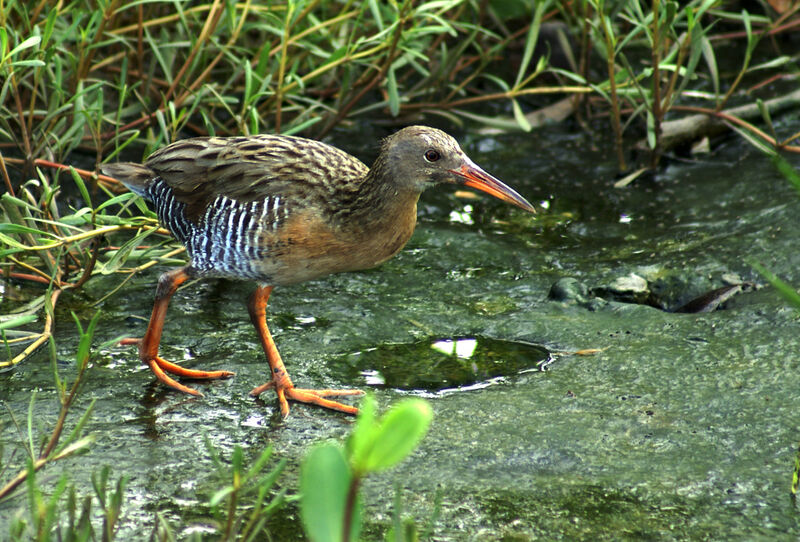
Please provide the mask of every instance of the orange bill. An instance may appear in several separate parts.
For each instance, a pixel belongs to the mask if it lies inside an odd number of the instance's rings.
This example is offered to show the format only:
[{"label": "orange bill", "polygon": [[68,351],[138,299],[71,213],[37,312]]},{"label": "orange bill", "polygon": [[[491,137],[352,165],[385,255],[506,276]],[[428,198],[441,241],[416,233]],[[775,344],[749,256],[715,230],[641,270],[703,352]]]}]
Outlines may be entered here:
[{"label": "orange bill", "polygon": [[449,170],[454,174],[464,179],[463,184],[489,194],[497,198],[517,206],[529,212],[536,213],[535,208],[524,198],[514,190],[498,179],[487,173],[475,164],[466,164],[461,166],[458,170]]}]

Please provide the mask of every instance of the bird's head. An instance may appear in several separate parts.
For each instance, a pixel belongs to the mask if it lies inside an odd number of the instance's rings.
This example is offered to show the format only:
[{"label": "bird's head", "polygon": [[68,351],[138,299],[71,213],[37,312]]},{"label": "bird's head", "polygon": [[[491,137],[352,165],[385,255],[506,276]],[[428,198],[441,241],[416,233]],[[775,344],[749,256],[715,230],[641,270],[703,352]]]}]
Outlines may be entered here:
[{"label": "bird's head", "polygon": [[432,184],[447,183],[472,187],[531,212],[535,212],[534,207],[519,194],[501,181],[483,170],[466,155],[453,137],[440,130],[424,126],[412,126],[403,129],[383,140],[381,156],[374,167],[385,168],[394,182],[406,185],[420,192]]}]

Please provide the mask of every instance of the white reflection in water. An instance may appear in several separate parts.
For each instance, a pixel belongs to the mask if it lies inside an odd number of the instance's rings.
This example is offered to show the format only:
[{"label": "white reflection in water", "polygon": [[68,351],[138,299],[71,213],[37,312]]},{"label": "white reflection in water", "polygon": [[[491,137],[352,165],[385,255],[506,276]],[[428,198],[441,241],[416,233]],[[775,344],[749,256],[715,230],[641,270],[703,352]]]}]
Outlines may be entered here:
[{"label": "white reflection in water", "polygon": [[475,224],[471,214],[473,210],[472,205],[465,205],[462,210],[459,211],[455,210],[451,211],[449,217],[450,221],[454,223],[459,223],[469,225]]},{"label": "white reflection in water", "polygon": [[471,358],[474,353],[477,346],[477,340],[472,338],[463,338],[465,339],[449,340],[443,340],[437,341],[431,344],[431,348],[446,355],[456,355],[457,357],[466,359]]}]

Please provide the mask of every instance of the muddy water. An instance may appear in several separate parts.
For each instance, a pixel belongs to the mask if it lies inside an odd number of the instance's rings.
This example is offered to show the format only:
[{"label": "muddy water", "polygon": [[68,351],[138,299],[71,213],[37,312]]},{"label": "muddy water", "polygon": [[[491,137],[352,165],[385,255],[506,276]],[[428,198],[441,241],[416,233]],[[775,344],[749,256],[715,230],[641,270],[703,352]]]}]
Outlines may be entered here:
[{"label": "muddy water", "polygon": [[[423,195],[418,229],[405,251],[380,268],[277,290],[270,301],[269,322],[290,372],[298,386],[370,388],[383,408],[408,393],[428,397],[436,414],[431,431],[419,450],[398,468],[366,481],[367,538],[379,540],[390,521],[395,483],[400,484],[407,513],[425,522],[437,491],[443,499],[436,540],[615,539],[796,539],[800,532],[798,512],[789,499],[800,399],[798,315],[772,289],[749,285],[711,313],[664,312],[731,282],[763,283],[747,262],[759,261],[790,282],[800,286],[798,239],[800,199],[764,156],[732,137],[717,142],[713,153],[694,160],[669,162],[657,178],[616,190],[614,154],[597,138],[551,128],[531,136],[461,137],[470,156],[546,209],[535,219],[487,198],[463,199],[444,187]],[[183,288],[173,301],[161,351],[165,358],[201,368],[234,370],[235,379],[198,385],[206,396],[197,400],[164,390],[140,364],[132,347],[100,350],[77,407],[98,400],[88,429],[99,437],[88,455],[65,460],[43,472],[43,483],[64,472],[88,494],[90,473],[105,464],[130,477],[122,527],[126,539],[148,536],[157,510],[170,520],[179,536],[209,528],[207,500],[222,484],[214,477],[202,437],[207,436],[225,457],[237,443],[253,458],[268,444],[290,463],[280,482],[294,492],[299,461],[312,442],[347,436],[352,419],[296,404],[289,419],[281,422],[272,396],[251,400],[246,392],[267,378],[266,366],[243,304],[250,285],[210,280]],[[33,389],[38,390],[34,421],[43,433],[51,427],[57,413],[48,356],[42,352],[14,371],[0,374],[0,399],[23,418]],[[104,306],[96,341],[143,333],[159,269],[135,278]],[[76,337],[69,310],[88,320],[92,302],[122,280],[114,275],[94,280],[84,293],[61,298],[56,336],[63,377],[70,378]],[[299,529],[296,508],[290,507],[271,524],[276,539],[295,540]],[[0,436],[7,452],[19,444],[19,434],[3,413]],[[620,292],[619,279],[634,275],[644,292]],[[568,277],[575,292],[549,298],[552,286]],[[0,519],[9,518],[24,501],[0,503]],[[349,148],[369,161],[371,146]]]}]

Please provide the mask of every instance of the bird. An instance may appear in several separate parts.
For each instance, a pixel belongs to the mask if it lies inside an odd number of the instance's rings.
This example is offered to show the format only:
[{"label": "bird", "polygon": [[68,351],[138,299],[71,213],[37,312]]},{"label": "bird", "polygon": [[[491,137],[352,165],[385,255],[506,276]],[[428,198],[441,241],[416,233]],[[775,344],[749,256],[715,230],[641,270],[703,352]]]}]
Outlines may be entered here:
[{"label": "bird", "polygon": [[348,414],[358,414],[358,408],[328,398],[363,394],[359,389],[306,389],[294,387],[267,325],[266,307],[273,288],[309,281],[334,273],[362,270],[380,265],[403,248],[415,230],[418,201],[423,190],[438,183],[472,187],[532,213],[536,209],[517,192],[473,163],[450,134],[428,126],[408,126],[384,138],[372,167],[340,149],[316,140],[281,134],[190,138],[177,141],[152,153],[143,164],[131,162],[106,163],[101,172],[122,182],[129,190],[150,201],[161,224],[187,249],[189,264],[166,272],[159,277],[152,313],[143,338],[125,339],[122,343],[138,345],[140,358],[163,385],[193,395],[203,395],[169,376],[214,380],[234,376],[230,371],[204,371],[182,367],[159,357],[159,348],[169,301],[178,288],[189,279],[218,277],[252,281],[257,284],[246,305],[270,367],[270,379],[250,392],[253,397],[274,388],[282,417],[289,415],[289,401],[312,404]]}]

